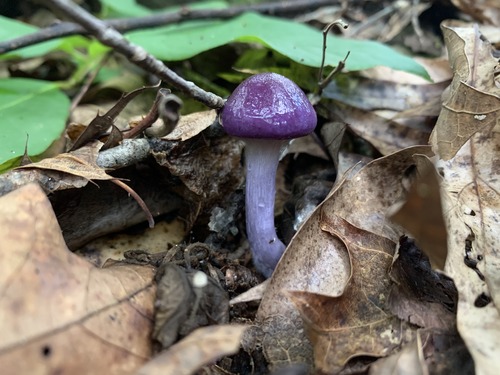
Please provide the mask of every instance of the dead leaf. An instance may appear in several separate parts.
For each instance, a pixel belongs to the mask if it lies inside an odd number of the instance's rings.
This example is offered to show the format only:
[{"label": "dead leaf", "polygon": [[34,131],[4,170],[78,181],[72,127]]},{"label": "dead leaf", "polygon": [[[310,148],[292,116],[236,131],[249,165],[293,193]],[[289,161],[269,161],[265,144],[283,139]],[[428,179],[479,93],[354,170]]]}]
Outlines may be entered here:
[{"label": "dead leaf", "polygon": [[419,246],[426,254],[435,268],[444,269],[447,252],[447,236],[446,227],[443,218],[440,191],[440,178],[437,173],[433,164],[426,156],[420,155],[415,155],[417,170],[417,174],[416,179],[413,183],[405,203],[392,217],[395,222],[403,226],[416,240]]},{"label": "dead leaf", "polygon": [[68,175],[59,178],[65,181],[67,185],[71,185],[73,180],[83,179],[87,182],[91,180],[111,180],[116,178],[107,174],[104,169],[99,167],[96,163],[97,156],[103,144],[96,141],[87,147],[81,148],[75,151],[58,155],[56,157],[44,159],[39,162],[16,168],[17,169],[37,169],[62,172]]},{"label": "dead leaf", "polygon": [[[186,336],[198,327],[214,324],[223,324],[229,322],[229,298],[227,292],[222,289],[213,278],[209,277],[201,271],[188,271],[174,264],[166,263],[159,270],[156,279],[158,283],[155,316],[155,325],[153,337],[162,344],[162,348],[167,348],[180,338]],[[200,278],[203,283],[196,283]]]},{"label": "dead leaf", "polygon": [[205,111],[192,113],[188,115],[181,116],[177,125],[172,132],[166,135],[163,139],[172,140],[176,140],[185,141],[195,136],[203,131],[213,124],[216,120],[216,110],[211,110],[209,111]]},{"label": "dead leaf", "polygon": [[404,236],[400,240],[398,255],[391,266],[390,277],[393,282],[388,299],[388,304],[392,312],[401,319],[423,328],[432,328],[450,331],[455,331],[455,317],[458,294],[456,288],[452,280],[445,275],[432,270],[430,265],[429,258],[415,245],[415,241]]},{"label": "dead leaf", "polygon": [[[140,94],[146,90],[152,88],[157,88],[159,84],[156,86],[144,86],[123,95],[118,102],[103,115],[97,114],[93,120],[89,124],[80,136],[77,139],[69,151],[74,151],[100,136],[108,129],[112,126],[116,118],[128,104],[131,101]],[[113,147],[114,145],[109,144],[108,147]]]},{"label": "dead leaf", "polygon": [[391,355],[385,358],[381,358],[371,365],[369,373],[371,375],[385,374],[398,375],[429,375],[429,371],[423,357],[422,344],[420,336],[419,334],[416,339],[411,343],[405,346],[402,350]]},{"label": "dead leaf", "polygon": [[201,328],[198,329],[166,351],[160,354],[145,365],[137,372],[137,375],[189,375],[194,374],[205,365],[210,363],[225,355],[233,354],[237,352],[240,346],[240,342],[243,334],[247,327],[242,325],[220,325]]},{"label": "dead leaf", "polygon": [[332,110],[343,122],[347,123],[352,130],[361,137],[369,142],[375,147],[384,155],[392,153],[411,146],[427,144],[429,136],[431,133],[431,126],[422,121],[420,121],[418,126],[408,126],[402,122],[382,117],[373,112],[363,110],[337,102]]},{"label": "dead leaf", "polygon": [[454,76],[451,84],[443,95],[443,106],[435,128],[431,136],[431,141],[436,147],[435,151],[442,159],[447,160],[453,157],[456,153],[472,135],[483,130],[491,131],[500,117],[500,89],[495,74],[498,64],[497,59],[493,57],[491,44],[482,38],[477,27],[458,21],[445,21],[441,26],[444,36]]},{"label": "dead leaf", "polygon": [[340,238],[348,250],[351,263],[351,277],[342,295],[338,297],[323,296],[304,292],[289,292],[292,300],[299,310],[304,321],[308,336],[313,344],[315,368],[323,374],[336,374],[354,357],[364,355],[375,357],[381,357],[399,347],[402,343],[404,324],[390,312],[387,302],[391,282],[388,275],[396,245],[389,239],[359,229],[333,214],[329,214],[321,223],[321,228],[331,234]]},{"label": "dead leaf", "polygon": [[500,28],[500,6],[497,0],[452,0],[453,4],[465,13],[469,15],[479,22],[494,25]]},{"label": "dead leaf", "polygon": [[[299,341],[303,348],[294,350],[293,354],[302,358],[304,352],[310,351],[310,346],[303,332],[303,325],[296,309],[285,294],[289,290],[314,293],[331,297],[340,296],[351,273],[350,264],[345,246],[338,238],[322,230],[321,225],[330,214],[334,214],[360,229],[396,242],[403,233],[402,228],[397,227],[388,220],[388,216],[395,205],[404,201],[406,193],[405,182],[405,171],[414,166],[413,154],[431,154],[430,148],[425,146],[409,148],[369,163],[358,172],[341,181],[325,201],[302,226],[292,240],[277,267],[264,294],[257,316],[258,320],[266,330],[270,320],[277,327],[268,328],[278,335],[282,335],[280,342]],[[288,361],[294,361],[290,353],[285,351],[281,356],[272,356],[269,351],[277,352],[280,348],[263,346],[264,352],[272,364],[274,359],[281,361],[288,356]],[[287,325],[280,330],[280,323]],[[281,318],[271,320],[275,316]]]},{"label": "dead leaf", "polygon": [[[459,295],[457,315],[457,328],[474,360],[476,373],[495,375],[500,367],[500,272],[500,237],[500,211],[498,153],[500,142],[500,126],[498,111],[500,107],[500,89],[496,85],[494,74],[496,61],[491,55],[491,46],[479,36],[476,27],[461,23],[448,22],[443,26],[450,53],[450,58],[455,74],[447,103],[453,103],[458,112],[451,112],[448,106],[444,106],[431,141],[432,146],[439,158],[435,165],[442,178],[442,200],[444,216],[448,231],[448,255],[445,271],[455,282]],[[458,141],[451,143],[443,142],[443,137],[448,133]]]},{"label": "dead leaf", "polygon": [[76,374],[98,373],[125,374],[134,372],[151,354],[150,333],[155,289],[152,283],[153,269],[149,267],[133,266],[121,266],[98,270],[86,261],[68,251],[49,202],[41,189],[36,185],[30,184],[0,198],[0,283],[3,292],[0,307],[0,366],[3,372],[12,374],[61,372]]}]

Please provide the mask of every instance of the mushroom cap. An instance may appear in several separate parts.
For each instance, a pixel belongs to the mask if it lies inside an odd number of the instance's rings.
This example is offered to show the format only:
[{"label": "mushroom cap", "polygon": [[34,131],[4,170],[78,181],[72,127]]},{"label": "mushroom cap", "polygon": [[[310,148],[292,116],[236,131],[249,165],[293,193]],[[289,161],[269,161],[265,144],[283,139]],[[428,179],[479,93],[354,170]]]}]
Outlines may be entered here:
[{"label": "mushroom cap", "polygon": [[243,81],[234,91],[225,104],[220,117],[221,123],[228,134],[239,137],[246,138],[290,139],[307,135],[313,131],[316,126],[317,118],[315,111],[303,91],[292,81],[285,77],[275,73],[262,73],[250,77]]}]

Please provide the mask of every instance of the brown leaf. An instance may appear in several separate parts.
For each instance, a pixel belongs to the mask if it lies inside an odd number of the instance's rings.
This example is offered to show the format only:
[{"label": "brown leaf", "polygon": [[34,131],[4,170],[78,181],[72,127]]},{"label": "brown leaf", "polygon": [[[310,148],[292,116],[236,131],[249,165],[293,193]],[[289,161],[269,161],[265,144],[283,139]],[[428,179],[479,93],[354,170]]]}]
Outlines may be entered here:
[{"label": "brown leaf", "polygon": [[[491,56],[491,45],[480,38],[475,26],[457,23],[446,23],[444,27],[455,75],[448,101],[460,104],[461,111],[448,116],[448,111],[445,107],[435,130],[436,136],[431,138],[432,145],[440,159],[435,164],[442,178],[442,200],[444,216],[448,231],[448,255],[445,271],[455,282],[459,295],[457,318],[457,328],[474,359],[476,373],[495,375],[500,367],[500,311],[500,253],[500,216],[500,189],[498,151],[500,146],[499,97],[500,91],[494,76],[496,60]],[[440,138],[448,132],[461,141],[449,145]]]},{"label": "brown leaf", "polygon": [[452,0],[452,3],[465,13],[471,16],[476,20],[482,23],[490,24],[495,26],[500,27],[500,8],[499,4],[497,0]]},{"label": "brown leaf", "polygon": [[344,122],[357,134],[368,141],[380,151],[384,156],[411,146],[427,144],[429,136],[431,132],[431,127],[423,122],[420,122],[418,127],[412,126],[408,126],[401,122],[381,117],[373,112],[366,111],[337,102],[334,107],[333,111]]},{"label": "brown leaf", "polygon": [[351,263],[351,277],[342,295],[338,297],[331,297],[302,292],[291,292],[292,299],[301,313],[309,337],[313,345],[316,369],[327,374],[337,373],[346,365],[347,361],[356,356],[365,355],[377,357],[383,356],[395,349],[401,344],[402,326],[398,318],[393,316],[386,303],[388,298],[390,282],[388,273],[396,246],[391,240],[357,228],[335,215],[331,214],[322,223],[322,229],[340,238],[348,250]]},{"label": "brown leaf", "polygon": [[68,251],[49,202],[45,195],[37,185],[30,184],[0,198],[0,286],[3,292],[0,307],[0,365],[2,372],[15,374],[60,372],[76,374],[93,373],[125,374],[134,372],[151,354],[150,332],[155,289],[152,283],[153,269],[149,267],[133,266],[119,266],[106,269],[97,269],[86,261]]},{"label": "brown leaf", "polygon": [[445,160],[452,158],[456,153],[472,135],[483,130],[491,131],[500,118],[500,89],[496,80],[495,73],[498,62],[492,55],[492,47],[490,43],[482,38],[477,27],[457,21],[446,21],[441,25],[448,50],[450,63],[454,72],[454,76],[450,86],[443,95],[443,106],[435,128],[430,138],[435,147],[436,153]]},{"label": "brown leaf", "polygon": [[70,150],[73,151],[83,146],[89,142],[94,140],[112,126],[115,119],[128,104],[132,100],[147,89],[159,87],[157,86],[151,86],[147,87],[145,86],[123,95],[118,102],[103,115],[97,114],[95,118],[91,121],[87,127],[74,143]]},{"label": "brown leaf", "polygon": [[141,368],[137,373],[139,375],[190,375],[195,373],[205,365],[210,363],[225,355],[236,353],[239,349],[242,336],[247,327],[242,325],[218,325],[198,329],[166,351],[157,356]]},{"label": "brown leaf", "polygon": [[447,234],[442,212],[440,189],[440,178],[437,173],[433,164],[426,156],[420,155],[415,155],[417,167],[417,176],[411,187],[405,203],[392,217],[393,220],[407,229],[416,240],[419,246],[426,254],[435,268],[444,269],[447,252]]},{"label": "brown leaf", "polygon": [[[209,277],[201,271],[188,272],[182,268],[173,264],[167,263],[160,268],[156,277],[158,284],[155,317],[155,325],[153,337],[162,344],[162,348],[167,348],[179,338],[186,336],[197,328],[211,324],[223,324],[229,322],[229,298],[227,292],[222,289],[213,278]],[[202,281],[202,285],[197,285],[195,278]]]},{"label": "brown leaf", "polygon": [[415,244],[413,240],[403,236],[400,240],[398,255],[391,267],[390,276],[394,283],[391,287],[388,303],[392,312],[401,319],[409,322],[420,327],[429,328],[436,328],[453,332],[455,325],[455,319],[457,300],[457,290],[452,280],[445,275],[432,270],[430,264],[429,259]]},{"label": "brown leaf", "polygon": [[90,145],[72,152],[60,154],[53,158],[49,158],[21,167],[16,168],[19,169],[37,169],[62,172],[71,176],[61,176],[61,179],[65,181],[68,185],[71,185],[73,178],[77,180],[82,178],[87,181],[92,180],[111,180],[115,178],[107,174],[104,169],[99,167],[96,163],[97,156],[102,145],[100,142],[95,142]]},{"label": "brown leaf", "polygon": [[[354,174],[339,183],[337,187],[324,202],[303,225],[293,239],[279,263],[269,283],[258,311],[258,319],[265,326],[273,316],[282,317],[272,321],[279,326],[271,328],[278,334],[283,334],[282,342],[296,341],[301,343],[303,353],[311,350],[303,331],[303,325],[296,309],[284,292],[290,290],[302,291],[334,297],[341,294],[351,273],[349,258],[344,244],[340,239],[322,230],[321,225],[332,214],[367,232],[397,242],[404,231],[388,220],[388,216],[396,205],[401,203],[405,198],[405,172],[414,165],[413,154],[431,154],[430,148],[422,146],[409,148],[370,163]],[[267,347],[262,347],[270,361],[282,361],[287,355],[292,362],[291,354],[285,352],[281,357],[270,357]],[[280,322],[286,322],[286,327],[279,329]],[[289,330],[290,322],[295,326],[295,331]],[[299,350],[292,352],[303,357]]]}]

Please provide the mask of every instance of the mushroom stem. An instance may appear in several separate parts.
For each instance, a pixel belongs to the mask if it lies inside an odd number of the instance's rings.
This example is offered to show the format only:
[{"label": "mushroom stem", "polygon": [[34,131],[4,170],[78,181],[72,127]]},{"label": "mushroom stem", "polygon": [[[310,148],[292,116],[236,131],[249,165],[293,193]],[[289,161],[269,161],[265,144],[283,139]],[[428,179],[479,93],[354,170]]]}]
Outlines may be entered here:
[{"label": "mushroom stem", "polygon": [[277,238],[274,222],[274,207],[276,188],[276,174],[281,152],[288,142],[287,140],[258,139],[245,139],[246,176],[246,222],[247,234],[255,266],[265,277],[270,277],[283,253],[286,246]]}]

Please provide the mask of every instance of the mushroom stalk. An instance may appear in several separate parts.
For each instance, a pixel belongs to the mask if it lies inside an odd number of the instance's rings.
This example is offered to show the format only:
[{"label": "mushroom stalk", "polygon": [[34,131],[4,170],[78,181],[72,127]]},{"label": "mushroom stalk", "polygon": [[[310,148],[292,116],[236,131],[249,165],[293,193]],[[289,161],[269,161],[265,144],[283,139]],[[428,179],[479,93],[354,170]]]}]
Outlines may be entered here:
[{"label": "mushroom stalk", "polygon": [[246,177],[246,222],[247,234],[255,266],[266,277],[270,277],[286,247],[277,237],[274,221],[274,206],[276,189],[275,185],[277,168],[282,150],[288,144],[288,140],[256,139],[245,139]]}]

